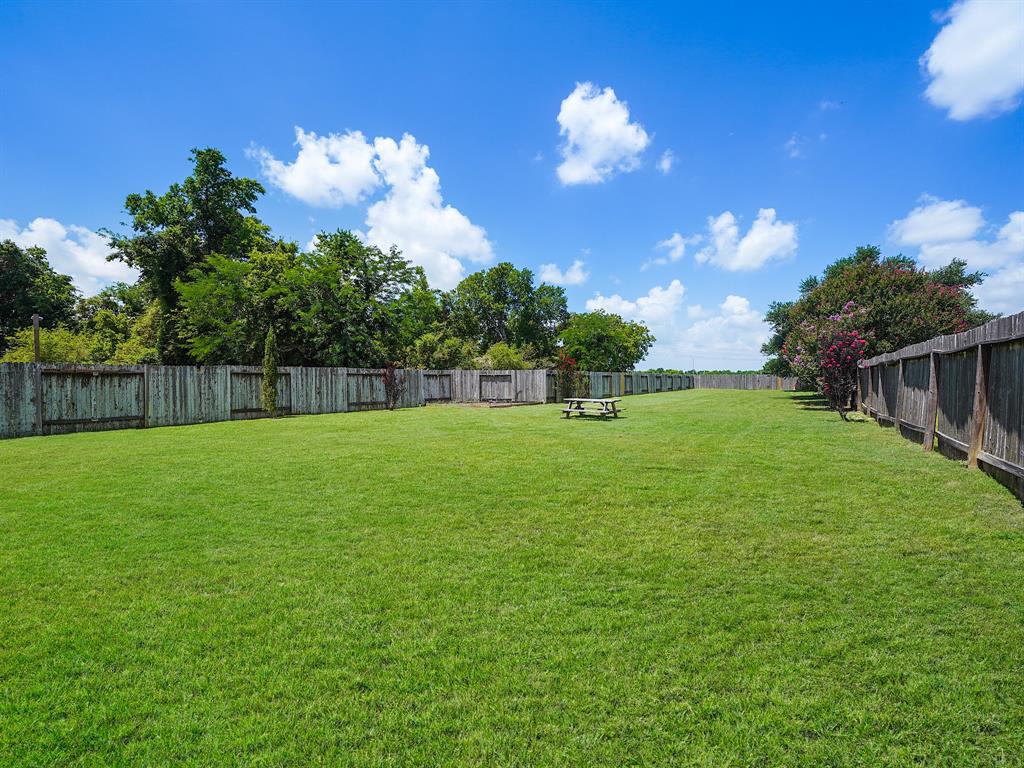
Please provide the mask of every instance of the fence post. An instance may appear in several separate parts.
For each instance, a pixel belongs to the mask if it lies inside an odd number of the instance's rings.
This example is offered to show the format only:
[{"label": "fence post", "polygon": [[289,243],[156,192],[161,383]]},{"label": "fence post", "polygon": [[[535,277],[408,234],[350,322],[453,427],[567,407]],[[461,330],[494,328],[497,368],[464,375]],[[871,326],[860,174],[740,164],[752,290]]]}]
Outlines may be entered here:
[{"label": "fence post", "polygon": [[150,409],[149,402],[150,398],[149,391],[150,366],[144,363],[143,368],[142,397],[142,428],[147,428],[149,424]]},{"label": "fence post", "polygon": [[976,374],[972,420],[972,428],[967,463],[968,467],[978,468],[977,456],[980,450],[984,436],[984,430],[986,418],[988,412],[986,375],[988,366],[988,347],[979,344],[977,348]]},{"label": "fence post", "polygon": [[893,419],[893,425],[898,431],[900,426],[899,409],[902,391],[904,386],[904,360],[901,356],[898,361],[898,376],[896,396],[894,406],[894,413],[890,414]]},{"label": "fence post", "polygon": [[934,351],[929,354],[929,390],[925,418],[925,431],[923,441],[923,450],[928,452],[933,450],[936,426],[938,398],[938,355]]}]

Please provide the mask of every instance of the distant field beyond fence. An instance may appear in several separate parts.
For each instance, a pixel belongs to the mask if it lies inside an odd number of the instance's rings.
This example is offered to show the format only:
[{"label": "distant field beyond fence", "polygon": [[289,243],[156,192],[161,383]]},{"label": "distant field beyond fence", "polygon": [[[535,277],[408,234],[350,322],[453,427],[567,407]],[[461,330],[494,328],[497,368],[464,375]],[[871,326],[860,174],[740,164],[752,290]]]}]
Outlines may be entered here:
[{"label": "distant field beyond fence", "polygon": [[857,386],[861,409],[883,424],[896,426],[905,437],[922,443],[925,451],[937,444],[943,455],[965,460],[998,478],[1024,500],[1024,312],[997,320],[959,334],[942,336],[864,361]]},{"label": "distant field beyond fence", "polygon": [[797,387],[797,377],[781,377],[764,374],[697,374],[692,376],[694,388],[703,389],[775,390],[796,391]]}]

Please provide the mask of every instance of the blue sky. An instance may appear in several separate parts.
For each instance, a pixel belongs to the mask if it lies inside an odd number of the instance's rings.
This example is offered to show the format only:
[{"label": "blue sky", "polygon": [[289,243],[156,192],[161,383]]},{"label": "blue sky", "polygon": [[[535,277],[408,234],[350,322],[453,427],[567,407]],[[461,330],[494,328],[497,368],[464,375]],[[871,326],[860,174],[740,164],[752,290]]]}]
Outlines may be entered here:
[{"label": "blue sky", "polygon": [[866,242],[937,264],[959,255],[992,275],[978,294],[984,307],[1003,312],[1024,310],[1024,114],[1018,105],[1024,84],[1024,2],[971,0],[963,4],[702,3],[684,4],[78,4],[6,3],[0,7],[0,62],[6,118],[0,126],[0,236],[48,247],[53,262],[88,292],[127,274],[121,265],[104,263],[99,227],[118,227],[128,192],[163,189],[188,173],[188,148],[213,145],[224,152],[234,173],[260,178],[269,189],[258,211],[277,233],[306,245],[319,229],[353,228],[372,242],[395,242],[426,268],[436,287],[449,287],[460,275],[504,259],[566,284],[571,309],[605,308],[649,323],[659,340],[647,361],[653,365],[739,368],[761,365],[762,315],[772,300],[793,298],[800,280]]}]

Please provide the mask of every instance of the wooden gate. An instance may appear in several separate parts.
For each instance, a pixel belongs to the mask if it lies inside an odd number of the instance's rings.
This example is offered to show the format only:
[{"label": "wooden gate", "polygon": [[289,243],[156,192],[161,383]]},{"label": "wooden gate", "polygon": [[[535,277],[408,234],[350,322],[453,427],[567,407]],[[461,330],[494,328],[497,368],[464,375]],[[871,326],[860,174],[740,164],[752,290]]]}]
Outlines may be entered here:
[{"label": "wooden gate", "polygon": [[[230,390],[231,400],[230,416],[234,420],[266,417],[268,414],[263,410],[261,392],[263,377],[262,369],[248,368],[240,370],[236,368],[231,370]],[[286,414],[291,413],[291,389],[290,374],[279,370],[277,384],[277,404],[279,413]]]},{"label": "wooden gate", "polygon": [[347,376],[347,386],[348,406],[349,410],[362,410],[383,409],[387,407],[386,395],[382,375],[377,371],[360,371],[350,369]]},{"label": "wooden gate", "polygon": [[42,434],[129,428],[145,427],[145,393],[143,370],[120,370],[99,368],[79,368],[67,365],[41,369]]},{"label": "wooden gate", "polygon": [[424,396],[425,402],[446,402],[452,400],[452,374],[443,372],[441,373],[432,373],[428,372],[424,374]]},{"label": "wooden gate", "polygon": [[511,374],[492,374],[480,373],[480,401],[485,402],[512,402],[514,397]]}]

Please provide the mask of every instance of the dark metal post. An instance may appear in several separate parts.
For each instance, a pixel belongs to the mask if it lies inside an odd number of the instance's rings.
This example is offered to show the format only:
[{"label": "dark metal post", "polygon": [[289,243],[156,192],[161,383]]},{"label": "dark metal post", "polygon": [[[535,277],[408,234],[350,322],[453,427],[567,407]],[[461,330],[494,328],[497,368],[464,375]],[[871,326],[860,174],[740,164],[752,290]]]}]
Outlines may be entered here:
[{"label": "dark metal post", "polygon": [[39,314],[32,314],[34,342],[34,362],[38,365],[41,361],[40,338],[40,322],[42,318]]}]

